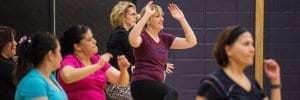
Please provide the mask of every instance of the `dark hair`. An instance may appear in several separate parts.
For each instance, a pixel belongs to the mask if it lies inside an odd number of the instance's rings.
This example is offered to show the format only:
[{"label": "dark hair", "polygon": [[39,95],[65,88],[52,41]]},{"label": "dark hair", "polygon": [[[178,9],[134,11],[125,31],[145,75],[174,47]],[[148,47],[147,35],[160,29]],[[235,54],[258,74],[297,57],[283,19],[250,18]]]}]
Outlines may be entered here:
[{"label": "dark hair", "polygon": [[244,28],[239,25],[232,25],[234,26],[229,26],[224,29],[221,33],[215,45],[214,50],[214,55],[216,59],[218,64],[222,67],[226,67],[228,65],[229,61],[228,56],[225,49],[225,46],[232,45],[241,34],[245,32],[248,32],[248,30]]},{"label": "dark hair", "polygon": [[8,26],[1,26],[0,24],[0,51],[1,53],[4,48],[6,44],[12,41],[12,39],[16,37],[16,33],[14,29]]},{"label": "dark hair", "polygon": [[73,26],[66,30],[63,34],[63,35],[60,40],[61,49],[61,53],[63,57],[69,54],[73,54],[74,50],[73,44],[74,45],[76,43],[78,43],[78,45],[83,38],[84,38],[84,34],[86,34],[86,33],[90,28],[88,26],[82,25],[76,25],[74,26]]},{"label": "dark hair", "polygon": [[32,34],[30,37],[29,37],[25,39],[19,44],[18,57],[17,65],[13,73],[14,77],[14,82],[17,84],[30,69],[38,67],[38,65],[40,65],[49,51],[56,51],[54,50],[58,47],[57,43],[58,41],[54,34],[46,32],[40,32]]}]

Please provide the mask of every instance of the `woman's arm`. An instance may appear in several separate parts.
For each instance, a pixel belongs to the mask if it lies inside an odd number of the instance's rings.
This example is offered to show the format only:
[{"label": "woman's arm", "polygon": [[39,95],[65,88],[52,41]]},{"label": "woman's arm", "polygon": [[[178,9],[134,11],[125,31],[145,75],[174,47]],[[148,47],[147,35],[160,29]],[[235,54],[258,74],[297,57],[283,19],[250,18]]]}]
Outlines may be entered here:
[{"label": "woman's arm", "polygon": [[264,69],[266,74],[270,80],[272,85],[276,87],[272,87],[271,90],[271,100],[281,100],[281,90],[280,83],[281,85],[280,72],[280,68],[276,61],[272,59],[267,59],[269,60],[265,60],[264,63]]},{"label": "woman's arm", "polygon": [[156,11],[152,8],[153,2],[154,1],[149,1],[145,8],[146,12],[145,13],[135,26],[133,28],[130,32],[128,39],[129,37],[129,42],[132,47],[137,48],[139,47],[142,42],[142,39],[140,35],[145,25],[148,20],[155,12]]},{"label": "woman's arm", "polygon": [[127,70],[129,68],[130,64],[129,62],[123,54],[122,56],[118,56],[118,58],[117,58],[120,70],[121,71],[119,71],[113,67],[111,67],[107,70],[105,74],[106,74],[107,77],[109,82],[113,84],[115,84],[119,86],[128,86],[129,80],[129,74]]},{"label": "woman's arm", "polygon": [[185,36],[185,38],[177,37],[175,39],[171,46],[171,49],[184,49],[193,47],[197,44],[197,40],[195,34],[187,21],[183,13],[179,7],[175,4],[171,3],[173,4],[169,4],[168,8],[173,18],[177,20],[180,24],[184,32]]},{"label": "woman's arm", "polygon": [[103,68],[104,64],[109,61],[112,56],[111,54],[107,53],[102,55],[101,56],[100,62],[99,60],[98,63],[91,65],[86,66],[81,68],[75,68],[69,65],[66,65],[62,70],[60,73],[60,75],[62,79],[66,84],[70,84],[74,82],[78,81],[85,78],[96,71],[102,68]]}]

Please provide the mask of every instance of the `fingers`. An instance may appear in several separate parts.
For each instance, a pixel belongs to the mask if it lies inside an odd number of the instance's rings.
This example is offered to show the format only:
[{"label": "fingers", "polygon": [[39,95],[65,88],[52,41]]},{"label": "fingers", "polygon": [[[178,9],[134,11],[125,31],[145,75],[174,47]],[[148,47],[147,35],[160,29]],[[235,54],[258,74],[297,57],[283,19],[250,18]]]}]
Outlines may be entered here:
[{"label": "fingers", "polygon": [[131,64],[130,63],[126,57],[124,56],[126,55],[120,55],[122,56],[118,56],[117,59],[120,65],[122,65],[127,67]]},{"label": "fingers", "polygon": [[271,59],[266,59],[265,61],[264,59],[264,64],[266,68],[278,69],[277,68],[279,69],[279,65],[278,64],[275,60]]},{"label": "fingers", "polygon": [[108,53],[105,53],[101,55],[101,59],[105,62],[107,62],[113,57],[112,54]]},{"label": "fingers", "polygon": [[149,1],[146,6],[151,7],[153,5],[153,1]]}]

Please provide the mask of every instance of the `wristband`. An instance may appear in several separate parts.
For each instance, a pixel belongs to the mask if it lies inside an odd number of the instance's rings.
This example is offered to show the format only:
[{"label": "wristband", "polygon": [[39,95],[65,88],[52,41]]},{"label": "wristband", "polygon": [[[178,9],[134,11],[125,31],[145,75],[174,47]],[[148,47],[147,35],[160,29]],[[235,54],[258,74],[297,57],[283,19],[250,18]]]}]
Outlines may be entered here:
[{"label": "wristband", "polygon": [[281,88],[281,84],[272,84],[271,87],[271,89],[274,89]]}]

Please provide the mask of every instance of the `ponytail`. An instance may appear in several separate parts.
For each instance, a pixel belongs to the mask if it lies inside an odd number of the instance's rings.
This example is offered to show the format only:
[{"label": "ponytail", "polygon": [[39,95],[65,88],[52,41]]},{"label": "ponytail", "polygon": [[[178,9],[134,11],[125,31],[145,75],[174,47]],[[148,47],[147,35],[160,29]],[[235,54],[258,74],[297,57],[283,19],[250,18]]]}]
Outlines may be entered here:
[{"label": "ponytail", "polygon": [[22,78],[32,67],[33,66],[32,61],[32,54],[31,56],[32,50],[32,44],[31,39],[27,38],[27,36],[25,36],[20,39],[19,44],[18,54],[17,57],[18,55],[17,65],[14,70],[13,73],[14,79],[14,83],[17,84],[18,84],[18,83]]}]

